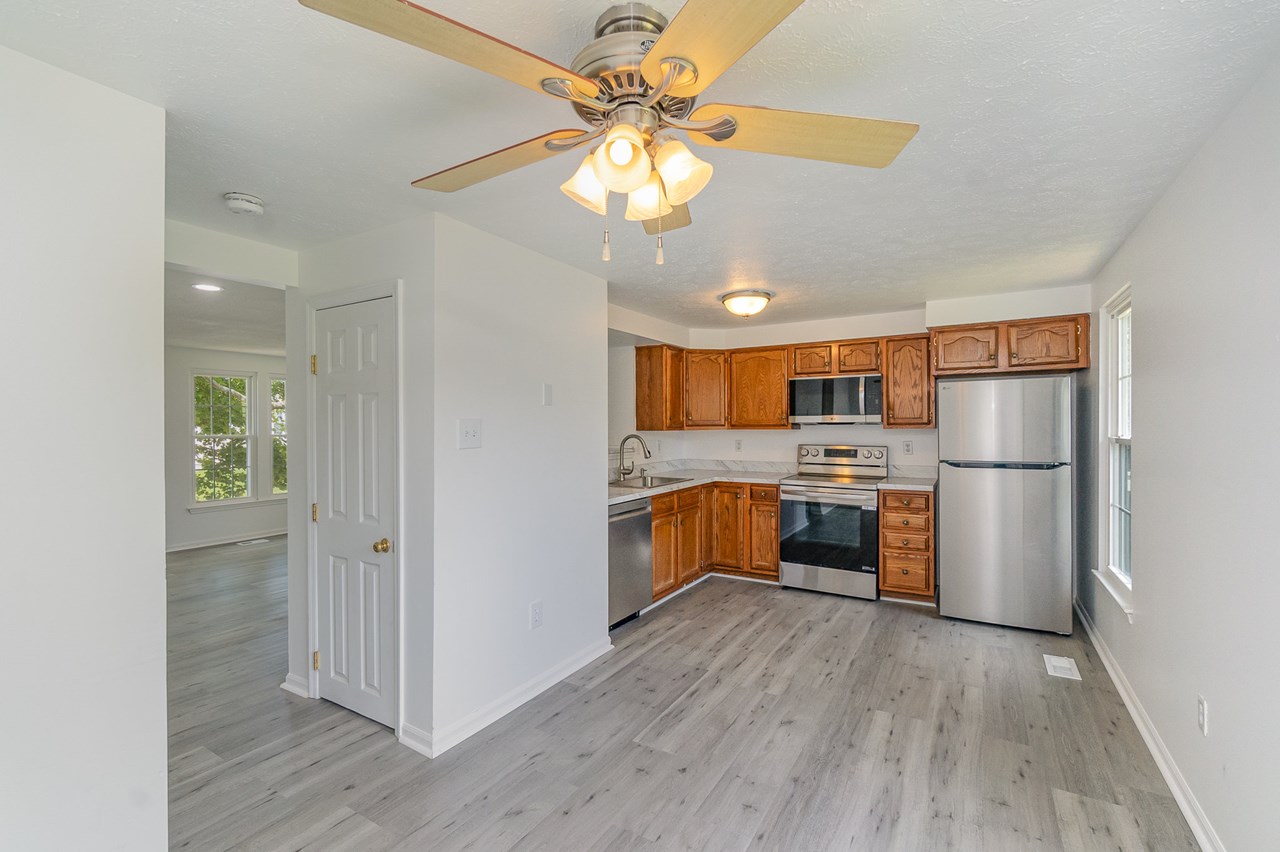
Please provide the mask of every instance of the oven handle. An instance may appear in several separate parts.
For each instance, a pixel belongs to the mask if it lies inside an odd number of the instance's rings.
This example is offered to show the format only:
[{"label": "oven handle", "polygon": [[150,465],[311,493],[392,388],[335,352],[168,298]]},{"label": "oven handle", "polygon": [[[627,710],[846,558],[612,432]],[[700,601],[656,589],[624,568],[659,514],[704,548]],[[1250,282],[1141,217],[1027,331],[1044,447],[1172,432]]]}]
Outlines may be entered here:
[{"label": "oven handle", "polygon": [[870,511],[877,511],[877,505],[874,498],[869,502],[864,498],[848,497],[837,492],[808,490],[790,490],[783,488],[780,493],[780,500],[807,500],[849,506],[855,506]]}]

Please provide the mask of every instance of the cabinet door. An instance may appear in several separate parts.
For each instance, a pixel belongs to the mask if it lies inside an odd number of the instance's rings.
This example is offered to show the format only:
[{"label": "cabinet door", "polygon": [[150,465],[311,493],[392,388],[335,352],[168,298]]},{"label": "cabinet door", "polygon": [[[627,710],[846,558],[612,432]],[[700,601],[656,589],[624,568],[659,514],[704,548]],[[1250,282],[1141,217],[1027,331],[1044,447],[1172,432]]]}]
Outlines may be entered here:
[{"label": "cabinet door", "polygon": [[787,351],[780,349],[733,351],[729,353],[729,401],[730,405],[729,426],[733,428],[788,427]]},{"label": "cabinet door", "polygon": [[799,345],[792,347],[792,355],[791,374],[798,376],[825,375],[833,372],[832,344],[828,343]]},{"label": "cabinet door", "polygon": [[700,527],[701,531],[699,561],[699,574],[705,574],[711,570],[713,559],[712,551],[713,547],[715,519],[714,501],[715,491],[714,486],[708,485],[700,487]]},{"label": "cabinet door", "polygon": [[676,515],[670,515],[654,520],[652,525],[653,553],[653,599],[657,600],[674,590],[677,585],[677,558]]},{"label": "cabinet door", "polygon": [[1084,351],[1083,340],[1083,324],[1087,319],[1072,316],[1037,320],[1010,322],[1006,326],[1009,367],[1073,368],[1086,365],[1081,363]]},{"label": "cabinet door", "polygon": [[748,571],[776,576],[779,568],[778,550],[779,546],[778,505],[773,503],[751,503],[749,507],[748,534],[749,558],[747,566]]},{"label": "cabinet door", "polygon": [[898,591],[918,595],[927,595],[933,593],[931,565],[931,556],[927,554],[897,553],[885,553],[882,559],[880,586],[881,591]]},{"label": "cabinet door", "polygon": [[935,373],[941,373],[953,371],[969,372],[995,370],[1001,366],[999,360],[999,325],[938,329],[933,332],[932,343],[935,355]]},{"label": "cabinet door", "polygon": [[685,351],[685,425],[689,427],[724,427],[726,423],[725,393],[726,389],[726,362],[725,353],[721,351]]},{"label": "cabinet door", "polygon": [[743,570],[743,546],[744,486],[722,483],[714,486],[713,503],[714,522],[713,527],[712,565],[737,570]]},{"label": "cabinet door", "polygon": [[920,428],[933,426],[932,385],[928,362],[929,338],[924,335],[885,340],[883,387],[884,401],[883,425],[887,428]]},{"label": "cabinet door", "polygon": [[675,430],[684,428],[684,371],[683,350],[667,346],[636,347],[636,431]]},{"label": "cabinet door", "polygon": [[880,369],[880,345],[878,340],[848,342],[839,344],[838,349],[838,372],[843,374],[858,373],[873,373]]},{"label": "cabinet door", "polygon": [[683,586],[699,577],[701,560],[701,521],[699,508],[695,506],[676,513],[676,563],[677,585]]}]

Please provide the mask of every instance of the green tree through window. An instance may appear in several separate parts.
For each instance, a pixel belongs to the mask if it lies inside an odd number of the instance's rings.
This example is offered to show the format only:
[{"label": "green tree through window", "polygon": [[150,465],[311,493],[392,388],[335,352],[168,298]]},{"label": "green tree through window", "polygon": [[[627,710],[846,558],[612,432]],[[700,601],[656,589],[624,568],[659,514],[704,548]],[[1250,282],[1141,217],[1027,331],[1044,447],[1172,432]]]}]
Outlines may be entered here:
[{"label": "green tree through window", "polygon": [[273,378],[270,383],[271,397],[270,425],[272,440],[272,493],[277,494],[287,494],[287,448],[285,379]]},{"label": "green tree through window", "polygon": [[243,498],[250,496],[251,444],[249,378],[240,376],[218,376],[196,375],[193,384],[193,429],[196,502],[202,502]]}]

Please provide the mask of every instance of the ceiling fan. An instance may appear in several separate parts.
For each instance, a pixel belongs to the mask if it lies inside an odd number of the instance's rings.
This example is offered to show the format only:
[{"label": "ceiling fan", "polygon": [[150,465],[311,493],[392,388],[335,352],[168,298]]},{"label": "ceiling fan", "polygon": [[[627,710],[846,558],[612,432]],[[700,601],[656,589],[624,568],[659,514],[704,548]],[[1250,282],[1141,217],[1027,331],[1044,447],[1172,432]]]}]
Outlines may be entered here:
[{"label": "ceiling fan", "polygon": [[[415,187],[450,193],[604,138],[561,189],[578,203],[604,215],[609,192],[628,194],[627,219],[643,221],[647,233],[658,233],[658,262],[662,263],[661,234],[692,223],[686,203],[707,185],[713,167],[693,155],[674,135],[682,130],[697,144],[877,168],[889,165],[919,129],[912,123],[724,104],[694,105],[698,96],[804,0],[688,0],[672,21],[643,3],[614,5],[597,18],[594,38],[574,59],[570,70],[406,0],[299,0],[303,5],[569,102],[591,129],[558,129],[413,181]],[[604,259],[610,259],[606,229]]]}]

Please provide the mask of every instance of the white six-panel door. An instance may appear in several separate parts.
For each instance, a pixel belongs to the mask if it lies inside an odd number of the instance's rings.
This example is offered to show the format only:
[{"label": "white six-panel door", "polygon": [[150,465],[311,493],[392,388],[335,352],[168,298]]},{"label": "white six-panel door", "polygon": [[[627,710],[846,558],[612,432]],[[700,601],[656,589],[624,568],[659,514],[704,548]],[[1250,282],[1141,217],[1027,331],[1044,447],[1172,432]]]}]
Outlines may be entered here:
[{"label": "white six-panel door", "polygon": [[320,696],[386,725],[395,725],[395,658],[394,485],[395,340],[393,299],[387,297],[315,312],[316,369],[317,573]]}]

